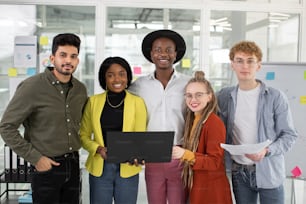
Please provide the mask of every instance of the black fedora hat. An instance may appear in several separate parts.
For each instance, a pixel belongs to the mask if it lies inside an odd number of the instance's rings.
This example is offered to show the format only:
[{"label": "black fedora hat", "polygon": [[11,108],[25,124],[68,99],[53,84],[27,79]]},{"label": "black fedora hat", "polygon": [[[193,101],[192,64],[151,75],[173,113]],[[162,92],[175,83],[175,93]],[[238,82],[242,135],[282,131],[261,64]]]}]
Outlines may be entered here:
[{"label": "black fedora hat", "polygon": [[176,45],[176,50],[177,54],[176,59],[174,62],[175,63],[182,59],[185,53],[186,49],[186,45],[184,40],[182,36],[176,32],[171,30],[158,30],[150,33],[145,36],[142,42],[142,51],[145,58],[151,62],[152,62],[151,56],[150,52],[151,52],[153,42],[157,39],[162,37],[171,39]]}]

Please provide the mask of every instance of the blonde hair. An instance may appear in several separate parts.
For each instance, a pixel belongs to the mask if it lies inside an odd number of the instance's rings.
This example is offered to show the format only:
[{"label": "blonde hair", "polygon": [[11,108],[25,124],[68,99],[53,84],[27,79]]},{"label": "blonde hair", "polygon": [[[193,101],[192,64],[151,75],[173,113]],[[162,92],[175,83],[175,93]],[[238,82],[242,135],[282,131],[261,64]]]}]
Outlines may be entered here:
[{"label": "blonde hair", "polygon": [[[191,78],[185,87],[185,91],[187,87],[187,86],[192,83],[203,83],[207,90],[207,93],[211,95],[211,100],[207,103],[206,107],[202,110],[201,117],[199,121],[196,125],[193,132],[191,133],[192,128],[195,117],[193,112],[188,108],[187,107],[186,113],[186,117],[184,131],[184,139],[183,148],[187,149],[195,153],[198,147],[201,132],[203,125],[211,113],[217,113],[217,99],[215,95],[214,91],[210,83],[205,77],[205,73],[202,71],[196,71],[193,78]],[[184,166],[182,174],[184,185],[191,189],[193,181],[193,171],[191,165],[188,163],[184,163]]]}]

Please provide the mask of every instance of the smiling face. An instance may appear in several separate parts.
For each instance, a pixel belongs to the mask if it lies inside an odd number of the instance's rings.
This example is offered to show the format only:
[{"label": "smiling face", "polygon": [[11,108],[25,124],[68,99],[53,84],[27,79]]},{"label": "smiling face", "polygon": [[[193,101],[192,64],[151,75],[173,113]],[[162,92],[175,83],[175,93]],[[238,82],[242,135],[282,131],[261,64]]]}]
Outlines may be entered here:
[{"label": "smiling face", "polygon": [[170,68],[172,69],[174,61],[175,61],[177,53],[176,50],[176,46],[174,42],[170,39],[166,38],[157,38],[152,44],[151,54],[151,58],[153,62],[156,66],[156,68],[161,69],[166,69]]},{"label": "smiling face", "polygon": [[126,70],[120,65],[118,64],[112,64],[106,72],[105,75],[106,85],[107,89],[113,92],[119,93],[121,92],[127,87],[128,79]]},{"label": "smiling face", "polygon": [[185,100],[186,104],[190,110],[196,114],[200,114],[207,105],[209,101],[210,101],[212,97],[211,93],[208,92],[204,83],[196,82],[192,82],[187,85],[185,91]]}]

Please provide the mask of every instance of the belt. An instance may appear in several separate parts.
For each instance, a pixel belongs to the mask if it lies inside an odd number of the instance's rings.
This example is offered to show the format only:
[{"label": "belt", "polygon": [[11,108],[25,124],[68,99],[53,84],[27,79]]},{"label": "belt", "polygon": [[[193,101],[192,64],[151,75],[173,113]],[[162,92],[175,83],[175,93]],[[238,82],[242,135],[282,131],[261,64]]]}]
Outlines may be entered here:
[{"label": "belt", "polygon": [[255,170],[256,168],[256,164],[252,164],[248,165],[242,164],[237,163],[234,159],[233,161],[233,166],[240,167],[238,168],[243,168],[249,170]]},{"label": "belt", "polygon": [[62,155],[53,157],[52,158],[56,160],[57,159],[63,159],[78,158],[79,156],[79,155],[78,151],[73,151],[75,152],[66,153]]}]

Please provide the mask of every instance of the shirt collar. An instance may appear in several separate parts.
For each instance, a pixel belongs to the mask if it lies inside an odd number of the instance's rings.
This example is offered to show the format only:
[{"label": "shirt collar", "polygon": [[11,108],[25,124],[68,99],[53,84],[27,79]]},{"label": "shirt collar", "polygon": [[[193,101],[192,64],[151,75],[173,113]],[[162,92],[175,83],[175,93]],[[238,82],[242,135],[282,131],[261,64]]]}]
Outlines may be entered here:
[{"label": "shirt collar", "polygon": [[[178,78],[180,75],[181,74],[174,69],[173,74],[171,76],[170,80],[173,79]],[[153,79],[157,80],[155,76],[155,71],[151,73],[147,76],[151,79]]]},{"label": "shirt collar", "polygon": [[[60,84],[60,81],[56,78],[52,72],[54,68],[55,67],[48,67],[45,69],[45,73],[47,78],[50,83],[54,85],[56,84]],[[71,80],[70,81],[73,86],[75,80],[73,76],[71,76]]]}]

